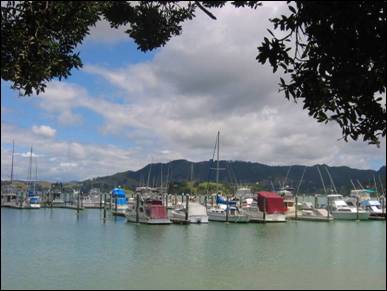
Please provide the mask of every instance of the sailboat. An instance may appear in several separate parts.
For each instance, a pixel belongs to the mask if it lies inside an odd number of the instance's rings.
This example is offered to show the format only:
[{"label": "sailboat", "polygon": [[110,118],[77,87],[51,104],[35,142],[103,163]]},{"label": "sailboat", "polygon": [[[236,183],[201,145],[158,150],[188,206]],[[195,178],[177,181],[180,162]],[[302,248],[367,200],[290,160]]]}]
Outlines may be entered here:
[{"label": "sailboat", "polygon": [[147,224],[172,224],[168,216],[168,208],[164,205],[159,192],[156,188],[149,187],[150,175],[153,163],[151,163],[148,174],[147,185],[144,187],[136,187],[136,198],[130,198],[128,204],[128,208],[126,214],[127,222],[133,222]]},{"label": "sailboat", "polygon": [[1,207],[10,207],[14,208],[17,207],[18,203],[18,197],[17,192],[13,185],[13,178],[14,158],[14,140],[13,142],[12,155],[11,168],[10,183],[9,185],[4,187],[2,185],[1,198]]},{"label": "sailboat", "polygon": [[41,201],[40,197],[36,193],[37,170],[37,165],[36,168],[35,175],[35,179],[32,183],[32,145],[31,147],[30,154],[29,173],[29,183],[27,193],[27,208],[34,209],[39,209],[41,206]]},{"label": "sailboat", "polygon": [[216,172],[216,198],[217,196],[216,202],[216,206],[212,207],[208,210],[208,220],[212,221],[231,222],[236,222],[234,223],[243,222],[248,222],[249,220],[248,215],[243,213],[239,211],[239,209],[236,204],[221,196],[220,192],[218,191],[219,181],[219,170],[223,170],[219,166],[219,157],[220,137],[220,133],[218,130],[215,146],[213,157],[214,157],[216,148],[217,152],[217,167],[215,168]]},{"label": "sailboat", "polygon": [[[189,195],[186,195],[186,203],[177,204],[177,205],[171,212],[171,218],[172,222],[177,223],[196,223],[198,224],[203,223],[208,223],[208,219],[207,210],[206,206],[203,205],[198,202],[191,199]],[[190,180],[193,181],[193,164],[191,164],[191,176]]]}]

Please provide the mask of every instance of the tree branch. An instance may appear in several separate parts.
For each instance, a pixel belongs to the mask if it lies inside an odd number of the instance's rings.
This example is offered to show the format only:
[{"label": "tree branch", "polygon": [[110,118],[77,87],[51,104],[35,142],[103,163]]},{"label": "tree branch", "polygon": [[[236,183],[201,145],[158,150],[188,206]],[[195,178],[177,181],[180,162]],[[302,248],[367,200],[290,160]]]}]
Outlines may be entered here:
[{"label": "tree branch", "polygon": [[204,7],[201,5],[199,1],[194,1],[197,6],[211,18],[215,20],[216,20],[216,17],[209,11]]}]

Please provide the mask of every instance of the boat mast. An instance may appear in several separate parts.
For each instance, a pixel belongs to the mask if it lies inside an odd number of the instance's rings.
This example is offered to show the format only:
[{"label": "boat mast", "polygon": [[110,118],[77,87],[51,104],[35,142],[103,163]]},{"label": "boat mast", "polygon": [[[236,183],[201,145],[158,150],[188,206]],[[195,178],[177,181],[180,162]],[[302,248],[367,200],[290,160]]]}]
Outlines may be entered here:
[{"label": "boat mast", "polygon": [[296,191],[296,195],[297,195],[303,179],[304,175],[306,171],[306,167],[305,165],[303,172],[299,183]]},{"label": "boat mast", "polygon": [[32,145],[30,151],[29,166],[28,181],[29,181],[28,184],[28,189],[31,190],[32,178]]},{"label": "boat mast", "polygon": [[220,132],[218,130],[217,137],[217,163],[216,180],[216,192],[218,192],[218,188],[219,176],[219,146],[220,148],[219,140],[219,136]]},{"label": "boat mast", "polygon": [[163,165],[161,162],[160,171],[160,189],[162,193],[163,191]]},{"label": "boat mast", "polygon": [[292,167],[293,166],[289,166],[289,168],[286,175],[283,186],[281,187],[284,189],[285,189],[288,177],[289,174]]},{"label": "boat mast", "polygon": [[325,169],[327,173],[331,183],[336,194],[338,194],[338,193],[332,178],[328,170],[328,168],[326,165]]},{"label": "boat mast", "polygon": [[384,195],[385,195],[385,193],[384,190],[385,192],[384,187],[382,181],[380,177],[380,175],[378,175],[378,179],[380,184],[381,190],[381,194]]},{"label": "boat mast", "polygon": [[37,175],[38,171],[37,173],[38,169],[37,171],[37,157],[35,160],[35,167],[36,165],[35,172],[35,176],[34,185],[33,192],[35,196],[36,193],[36,185],[38,173]]},{"label": "boat mast", "polygon": [[356,187],[352,180],[351,178],[350,181],[355,191],[356,190],[358,189]]},{"label": "boat mast", "polygon": [[361,184],[359,180],[357,180],[357,182],[361,188],[361,189],[365,189],[362,184]]},{"label": "boat mast", "polygon": [[323,178],[320,170],[318,165],[316,166],[321,179],[325,194],[327,194],[327,192]]},{"label": "boat mast", "polygon": [[150,183],[149,179],[150,181],[150,176],[153,162],[153,158],[152,161],[151,165],[150,163],[150,168],[148,172],[147,183],[147,187],[149,187],[149,181]]},{"label": "boat mast", "polygon": [[13,174],[14,158],[14,139],[13,141],[12,153],[11,168],[11,173],[10,182],[12,185],[13,181]]},{"label": "boat mast", "polygon": [[375,187],[376,195],[379,196],[379,193],[376,181],[375,176],[376,175],[373,175],[373,179]]}]

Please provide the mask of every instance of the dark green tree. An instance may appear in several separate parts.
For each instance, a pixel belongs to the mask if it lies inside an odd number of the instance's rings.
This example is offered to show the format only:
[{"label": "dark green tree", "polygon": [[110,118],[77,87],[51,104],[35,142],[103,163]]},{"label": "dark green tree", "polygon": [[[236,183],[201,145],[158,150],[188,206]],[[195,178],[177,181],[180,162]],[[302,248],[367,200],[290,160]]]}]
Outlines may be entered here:
[{"label": "dark green tree", "polygon": [[386,136],[386,108],[382,106],[383,93],[385,97],[386,84],[385,71],[386,61],[385,57],[386,51],[385,35],[386,29],[385,1],[288,1],[289,15],[271,19],[275,29],[285,33],[285,37],[279,38],[270,30],[271,39],[265,38],[259,49],[257,60],[262,63],[268,61],[273,68],[273,73],[279,68],[284,70],[286,81],[280,77],[280,87],[287,99],[302,100],[305,109],[316,119],[320,122],[336,121],[342,129],[344,138],[347,142],[348,136],[357,141],[359,136],[363,136],[363,140],[373,143],[379,143],[379,136]]},{"label": "dark green tree", "polygon": [[[385,1],[320,1],[288,1],[289,14],[271,20],[275,30],[285,32],[285,37],[279,38],[269,29],[270,39],[266,37],[258,49],[257,60],[262,63],[268,61],[273,68],[273,73],[280,67],[284,72],[279,85],[286,98],[303,102],[310,115],[320,122],[336,121],[343,130],[343,138],[357,140],[361,135],[365,141],[377,144],[386,134],[386,110],[381,103],[385,90],[385,32],[386,26]],[[170,38],[181,33],[183,21],[194,18],[197,9],[216,19],[209,9],[216,7],[223,7],[227,1],[111,1],[104,2],[92,1],[9,1],[1,7],[2,16],[1,29],[1,76],[3,80],[11,81],[13,89],[18,89],[21,95],[29,95],[43,91],[47,82],[54,78],[67,78],[73,68],[78,68],[83,66],[78,54],[74,51],[97,21],[104,18],[115,28],[130,23],[130,27],[126,32],[136,43],[141,51],[148,51],[164,45]],[[256,9],[261,3],[257,1],[231,1],[236,8],[245,6]]]}]

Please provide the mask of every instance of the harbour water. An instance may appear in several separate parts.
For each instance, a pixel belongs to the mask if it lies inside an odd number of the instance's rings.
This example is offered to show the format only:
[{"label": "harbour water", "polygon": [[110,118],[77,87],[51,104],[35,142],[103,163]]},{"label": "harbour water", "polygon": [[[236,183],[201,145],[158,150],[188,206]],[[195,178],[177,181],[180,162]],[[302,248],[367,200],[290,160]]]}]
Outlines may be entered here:
[{"label": "harbour water", "polygon": [[62,209],[18,210],[2,208],[1,213],[1,289],[386,289],[386,221],[335,221],[330,223],[295,221],[279,224],[240,224],[210,223],[206,225],[178,225],[160,226],[128,224],[124,217],[110,217],[103,223],[102,212],[96,209],[84,210],[77,216],[74,210]]}]

